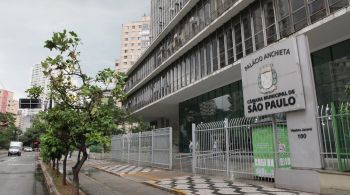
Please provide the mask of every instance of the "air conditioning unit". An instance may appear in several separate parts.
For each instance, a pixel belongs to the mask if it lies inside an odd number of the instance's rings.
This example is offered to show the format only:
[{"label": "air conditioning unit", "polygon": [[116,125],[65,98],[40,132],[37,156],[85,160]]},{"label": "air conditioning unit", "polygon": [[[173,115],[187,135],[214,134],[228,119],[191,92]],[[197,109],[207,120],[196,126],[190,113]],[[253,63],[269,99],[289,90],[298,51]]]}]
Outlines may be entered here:
[{"label": "air conditioning unit", "polygon": [[170,7],[169,10],[169,11],[174,12],[175,10],[175,8],[174,7]]}]

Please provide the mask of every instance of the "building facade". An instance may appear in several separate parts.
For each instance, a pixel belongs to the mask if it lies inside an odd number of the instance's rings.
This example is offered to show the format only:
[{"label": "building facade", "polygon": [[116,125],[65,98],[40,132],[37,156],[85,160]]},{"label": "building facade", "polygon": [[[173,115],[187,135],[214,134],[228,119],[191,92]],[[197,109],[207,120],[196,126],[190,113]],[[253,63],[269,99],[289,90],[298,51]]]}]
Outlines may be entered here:
[{"label": "building facade", "polygon": [[[300,66],[300,77],[305,103],[304,108],[299,111],[286,111],[288,128],[312,118],[312,129],[316,129],[310,136],[314,138],[309,145],[296,144],[300,142],[290,138],[291,150],[306,150],[305,154],[312,154],[311,149],[316,152],[319,148],[317,138],[316,106],[334,103],[348,102],[349,98],[345,92],[345,87],[350,81],[350,24],[349,0],[196,0],[186,1],[183,7],[168,23],[165,27],[154,31],[157,21],[152,21],[152,33],[158,34],[149,47],[128,72],[128,78],[126,86],[127,99],[124,103],[125,107],[135,115],[140,117],[157,127],[173,126],[173,143],[177,146],[180,152],[188,152],[188,144],[191,139],[192,123],[197,124],[245,116],[247,99],[243,97],[247,86],[242,83],[244,66],[248,59],[254,64],[258,63],[261,58],[249,59],[263,51],[270,50],[275,53],[269,55],[284,55],[273,49],[288,40],[292,40],[296,53],[294,57]],[[321,160],[309,161],[296,155],[292,160],[292,166],[303,168],[320,168]],[[160,12],[154,4],[159,1],[152,1],[154,12]],[[299,80],[291,80],[288,82],[299,82]],[[162,17],[167,18],[162,11]]]},{"label": "building facade", "polygon": [[4,113],[8,112],[14,114],[16,121],[15,125],[18,127],[19,127],[20,121],[20,115],[18,111],[19,106],[19,102],[14,97],[14,93],[7,90],[1,89],[0,90],[0,112]]},{"label": "building facade", "polygon": [[[35,64],[32,69],[31,80],[30,87],[39,86],[43,88],[43,93],[40,97],[42,100],[43,104],[48,98],[48,90],[49,78],[45,76],[43,72],[44,70],[41,64]],[[45,107],[43,106],[42,106],[43,108]]]},{"label": "building facade", "polygon": [[142,16],[141,20],[123,24],[121,32],[121,45],[120,58],[116,62],[116,71],[125,73],[135,62],[139,58],[142,53],[150,44],[150,16]]},{"label": "building facade", "polygon": [[151,39],[152,41],[156,39],[157,37],[165,28],[180,11],[183,7],[188,1],[189,0],[151,0]]}]

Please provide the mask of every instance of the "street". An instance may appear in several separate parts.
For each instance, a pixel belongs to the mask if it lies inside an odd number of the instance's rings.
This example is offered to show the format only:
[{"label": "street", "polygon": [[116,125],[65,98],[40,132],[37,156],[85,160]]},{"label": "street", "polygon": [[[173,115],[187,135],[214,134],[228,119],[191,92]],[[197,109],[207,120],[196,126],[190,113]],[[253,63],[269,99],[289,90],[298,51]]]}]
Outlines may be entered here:
[{"label": "street", "polygon": [[45,192],[43,180],[41,172],[37,169],[35,161],[35,156],[39,154],[32,152],[22,152],[22,156],[7,156],[7,154],[0,154],[0,195],[46,195],[47,193]]}]

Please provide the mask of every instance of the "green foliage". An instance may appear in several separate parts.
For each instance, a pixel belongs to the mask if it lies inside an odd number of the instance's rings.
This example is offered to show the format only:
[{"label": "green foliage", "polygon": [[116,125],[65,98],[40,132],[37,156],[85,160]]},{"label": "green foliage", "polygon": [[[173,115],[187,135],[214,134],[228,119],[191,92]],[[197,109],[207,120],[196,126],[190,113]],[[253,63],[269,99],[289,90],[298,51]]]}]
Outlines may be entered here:
[{"label": "green foliage", "polygon": [[347,86],[346,84],[345,90],[346,94],[350,97],[350,82]]},{"label": "green foliage", "polygon": [[6,150],[9,146],[10,141],[17,140],[19,135],[21,135],[22,132],[16,127],[15,126],[15,119],[13,114],[11,113],[0,113],[0,148],[5,148]]},{"label": "green foliage", "polygon": [[35,99],[38,99],[43,92],[43,87],[39,86],[35,86],[31,88],[30,88],[25,91],[26,92],[28,97]]}]

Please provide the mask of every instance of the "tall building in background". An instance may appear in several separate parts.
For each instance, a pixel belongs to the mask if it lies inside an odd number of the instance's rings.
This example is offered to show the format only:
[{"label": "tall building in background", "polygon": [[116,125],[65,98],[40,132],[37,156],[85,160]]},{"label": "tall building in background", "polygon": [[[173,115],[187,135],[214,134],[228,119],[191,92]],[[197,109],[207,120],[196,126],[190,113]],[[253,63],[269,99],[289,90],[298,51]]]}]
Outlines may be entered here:
[{"label": "tall building in background", "polygon": [[42,64],[36,64],[33,66],[31,78],[31,82],[30,87],[39,86],[43,88],[43,93],[40,97],[40,99],[42,99],[43,104],[45,100],[47,100],[48,89],[47,85],[49,84],[49,80],[43,73],[43,69],[41,65]]},{"label": "tall building in background", "polygon": [[151,41],[154,41],[157,37],[165,28],[179,12],[189,0],[151,0]]},{"label": "tall building in background", "polygon": [[116,72],[126,72],[136,61],[142,53],[150,44],[150,16],[142,16],[141,20],[123,24],[122,26],[121,39],[121,47],[120,58],[116,62]]},{"label": "tall building in background", "polygon": [[20,116],[19,128],[24,132],[25,132],[27,128],[31,127],[33,120],[38,113],[43,110],[48,106],[48,101],[49,103],[48,96],[48,88],[49,80],[43,73],[43,69],[41,65],[42,64],[35,64],[32,69],[31,79],[30,83],[30,87],[35,87],[33,86],[39,87],[39,86],[43,88],[43,94],[39,97],[41,104],[42,105],[37,107],[39,108],[23,108],[19,110]]},{"label": "tall building in background", "polygon": [[18,100],[14,99],[14,93],[7,90],[1,89],[0,90],[0,112],[3,113],[9,112],[10,113],[14,114],[16,119],[16,126],[18,127],[20,122],[20,118],[18,110]]}]

